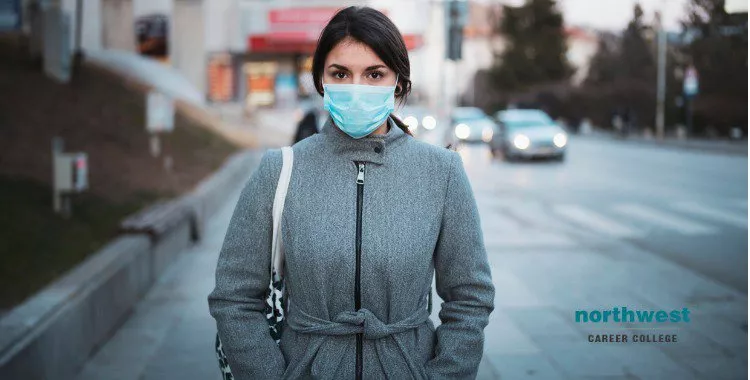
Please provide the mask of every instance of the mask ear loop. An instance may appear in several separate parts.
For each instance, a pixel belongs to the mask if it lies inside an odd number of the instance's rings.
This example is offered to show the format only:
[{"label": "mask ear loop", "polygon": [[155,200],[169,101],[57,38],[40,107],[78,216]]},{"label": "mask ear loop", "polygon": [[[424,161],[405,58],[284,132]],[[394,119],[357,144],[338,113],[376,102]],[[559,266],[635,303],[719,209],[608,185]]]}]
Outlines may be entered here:
[{"label": "mask ear loop", "polygon": [[[398,77],[399,79],[399,75],[397,72],[396,77],[396,82],[394,86],[394,98],[396,94],[397,95],[398,95],[397,92],[399,84]],[[396,112],[396,108],[398,108],[399,107],[395,105],[393,112],[395,113]]]}]

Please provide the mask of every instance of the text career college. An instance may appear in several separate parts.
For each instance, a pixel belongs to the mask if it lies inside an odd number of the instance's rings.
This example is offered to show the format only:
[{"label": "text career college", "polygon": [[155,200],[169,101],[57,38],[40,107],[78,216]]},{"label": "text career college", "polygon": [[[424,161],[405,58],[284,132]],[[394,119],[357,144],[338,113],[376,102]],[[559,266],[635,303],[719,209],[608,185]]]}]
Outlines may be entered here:
[{"label": "text career college", "polygon": [[[609,310],[576,310],[575,315],[575,323],[590,324],[600,324],[609,322],[635,324],[642,326],[654,326],[645,328],[646,330],[664,328],[663,325],[669,325],[690,323],[690,311],[686,308],[671,310],[630,310],[626,307],[616,307]],[[677,334],[673,334],[638,332],[639,333],[619,334],[605,333],[589,334],[587,340],[591,343],[676,343],[678,339]]]},{"label": "text career college", "polygon": [[676,343],[678,340],[677,334],[656,334],[635,333],[631,334],[588,334],[588,341],[592,343],[626,343],[630,342],[637,343]]}]

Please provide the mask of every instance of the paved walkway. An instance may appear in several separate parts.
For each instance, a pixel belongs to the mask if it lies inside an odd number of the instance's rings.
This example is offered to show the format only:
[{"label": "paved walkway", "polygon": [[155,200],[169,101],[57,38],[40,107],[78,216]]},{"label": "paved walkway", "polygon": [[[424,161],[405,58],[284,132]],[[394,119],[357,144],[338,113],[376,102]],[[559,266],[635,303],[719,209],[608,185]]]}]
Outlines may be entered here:
[{"label": "paved walkway", "polygon": [[106,345],[93,357],[81,373],[79,379],[101,380],[170,379],[221,379],[213,348],[216,330],[215,323],[208,310],[207,297],[214,285],[214,273],[219,252],[239,191],[235,193],[208,223],[204,241],[182,253],[180,257],[163,275],[137,306],[128,320]]},{"label": "paved walkway", "polygon": [[179,70],[134,52],[110,49],[86,51],[86,60],[105,67],[129,78],[137,80],[149,86],[156,88],[174,98],[182,100],[198,106],[203,106],[205,102],[203,93],[199,90],[185,77],[181,74]]},{"label": "paved walkway", "polygon": [[292,143],[296,130],[297,122],[301,116],[296,108],[279,109],[259,109],[247,114],[244,111],[240,104],[212,105],[208,110],[222,120],[222,127],[231,130],[236,130],[245,133],[251,133],[257,137],[258,148],[270,148],[288,145]]}]

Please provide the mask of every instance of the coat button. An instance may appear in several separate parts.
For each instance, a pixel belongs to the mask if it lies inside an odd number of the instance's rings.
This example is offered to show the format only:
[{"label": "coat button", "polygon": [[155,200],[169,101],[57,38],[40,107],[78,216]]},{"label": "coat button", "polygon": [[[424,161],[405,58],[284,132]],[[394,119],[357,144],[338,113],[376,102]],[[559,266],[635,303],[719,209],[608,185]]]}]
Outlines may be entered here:
[{"label": "coat button", "polygon": [[377,153],[381,153],[382,149],[380,146],[376,146],[374,149],[375,152]]}]

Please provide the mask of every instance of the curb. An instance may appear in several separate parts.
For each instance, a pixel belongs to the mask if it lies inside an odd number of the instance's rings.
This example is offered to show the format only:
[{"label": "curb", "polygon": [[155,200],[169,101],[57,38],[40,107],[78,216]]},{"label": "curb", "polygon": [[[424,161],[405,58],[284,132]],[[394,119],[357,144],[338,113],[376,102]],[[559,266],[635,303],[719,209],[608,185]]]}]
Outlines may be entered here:
[{"label": "curb", "polygon": [[595,134],[576,135],[576,139],[582,139],[599,140],[611,142],[619,142],[633,145],[637,145],[661,148],[675,149],[691,151],[695,151],[736,156],[748,155],[748,141],[743,141],[735,142],[723,140],[714,141],[696,140],[684,140],[686,141],[671,140],[659,141],[655,139],[651,140],[647,140],[642,138],[618,138],[610,135],[593,133]]},{"label": "curb", "polygon": [[215,172],[196,186],[190,193],[171,201],[150,207],[136,214],[141,216],[155,210],[161,211],[158,227],[147,223],[126,225],[125,232],[52,283],[11,310],[0,319],[0,379],[31,379],[74,378],[92,354],[105,343],[125,320],[132,309],[158,279],[161,273],[178,257],[179,253],[201,238],[207,221],[234,190],[246,182],[258,164],[261,152],[248,150],[233,155]]}]

